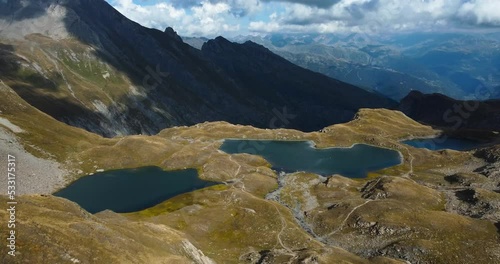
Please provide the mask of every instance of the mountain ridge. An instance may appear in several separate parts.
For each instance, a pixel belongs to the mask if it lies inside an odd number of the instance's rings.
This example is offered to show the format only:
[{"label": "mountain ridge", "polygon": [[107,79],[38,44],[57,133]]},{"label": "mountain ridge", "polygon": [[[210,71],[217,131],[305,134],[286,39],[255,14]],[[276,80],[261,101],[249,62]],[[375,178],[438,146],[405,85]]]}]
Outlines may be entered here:
[{"label": "mountain ridge", "polygon": [[[269,96],[264,94],[259,97],[251,95],[255,88],[235,80],[242,76],[231,76],[232,72],[222,69],[219,61],[184,43],[173,29],[160,30],[145,28],[123,16],[103,0],[58,1],[51,0],[0,2],[0,7],[7,11],[0,16],[0,35],[10,64],[16,66],[3,72],[12,88],[33,105],[62,121],[107,136],[134,134],[155,134],[163,128],[218,120],[269,128],[270,123],[283,108],[298,109],[296,114],[305,116],[289,123],[289,127],[305,130],[315,130],[334,123],[344,122],[353,117],[356,111],[364,107],[394,107],[395,103],[380,96],[366,93],[359,88],[321,77],[322,82],[310,81],[323,87],[327,83],[340,87],[329,87],[330,91],[348,89],[367,95],[366,99],[360,98],[358,102],[343,103],[343,97],[327,103],[321,100],[324,94],[316,94],[316,99],[311,101],[310,109],[304,106],[297,107],[297,99],[291,103],[275,96],[272,89]],[[241,60],[241,70],[253,71],[257,79],[260,73]],[[287,76],[268,76],[273,83],[285,83]],[[261,49],[254,49],[258,58],[263,58],[271,52]],[[54,83],[51,89],[38,89],[41,83]],[[330,116],[313,122],[308,121],[320,115]],[[306,86],[302,86],[304,93],[311,97]],[[20,38],[11,38],[11,34],[22,34]],[[294,72],[307,72],[301,68],[295,68]],[[19,16],[19,6],[26,5],[20,9],[25,15]],[[57,104],[48,103],[57,98]],[[333,115],[346,112],[337,118]],[[314,110],[318,101],[322,103]],[[19,27],[28,30],[18,31]],[[226,46],[234,45],[228,42]]]},{"label": "mountain ridge", "polygon": [[482,101],[468,100],[457,100],[442,94],[437,93],[431,94],[424,94],[418,91],[413,91],[400,101],[399,110],[411,118],[420,122],[438,127],[447,128],[451,128],[454,130],[465,129],[469,129],[491,131],[500,131],[500,99],[494,99]]},{"label": "mountain ridge", "polygon": [[[364,108],[376,108],[383,104],[387,108],[395,107],[395,103],[376,94],[368,92],[351,85],[303,68],[292,63],[271,51],[262,45],[249,41],[242,44],[233,43],[222,37],[207,41],[201,49],[202,53],[209,58],[237,82],[239,87],[246,87],[245,90],[262,98],[271,98],[275,101],[280,101],[288,108],[289,112],[297,114],[296,120],[290,120],[290,128],[296,128],[308,131],[312,130],[302,127],[294,127],[293,122],[299,120],[299,123],[305,123],[316,130],[323,128],[325,123],[339,123],[346,122],[352,119],[360,106]],[[307,111],[307,115],[300,116],[300,114]]]},{"label": "mountain ridge", "polygon": [[[413,90],[417,90],[427,93],[442,93],[458,99],[469,99],[482,100],[490,98],[477,97],[474,91],[477,87],[492,89],[496,89],[496,93],[491,94],[491,98],[499,98],[500,89],[496,88],[500,84],[498,61],[500,55],[497,48],[499,44],[498,39],[494,34],[444,33],[418,33],[404,34],[373,35],[360,33],[344,34],[310,34],[276,33],[264,35],[248,36],[236,36],[231,40],[241,43],[250,40],[262,44],[274,52],[296,64],[309,69],[363,88],[377,91],[395,100],[400,100]],[[198,48],[203,39],[183,38],[191,45]]]}]

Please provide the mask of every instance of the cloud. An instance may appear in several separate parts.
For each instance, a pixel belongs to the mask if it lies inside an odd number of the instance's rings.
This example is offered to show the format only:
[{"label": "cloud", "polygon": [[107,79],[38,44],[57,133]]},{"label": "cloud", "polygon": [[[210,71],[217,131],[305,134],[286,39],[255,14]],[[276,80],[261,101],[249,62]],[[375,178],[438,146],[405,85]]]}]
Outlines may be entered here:
[{"label": "cloud", "polygon": [[[187,8],[201,4],[200,3],[200,2],[196,0],[172,0],[169,2],[171,2],[173,6],[183,8]],[[219,2],[217,1],[209,1],[212,2]]]},{"label": "cloud", "polygon": [[193,7],[200,6],[204,3],[217,4],[221,3],[226,4],[230,7],[230,13],[238,17],[242,17],[247,15],[252,14],[260,10],[261,6],[261,0],[207,0],[202,2],[197,0],[171,0],[170,2],[174,7],[188,9]]},{"label": "cloud", "polygon": [[338,3],[339,2],[341,2],[341,0],[262,0],[265,2],[284,2],[300,4],[304,5],[313,6],[321,8],[327,8],[332,6]]},{"label": "cloud", "polygon": [[232,6],[222,1],[218,2],[214,1],[203,1],[186,8],[176,7],[172,2],[160,2],[150,5],[140,5],[136,4],[131,0],[116,0],[111,2],[114,8],[129,18],[147,27],[156,28],[162,30],[169,26],[172,27],[181,34],[187,36],[206,36],[210,37],[240,31],[239,23],[235,22],[236,16],[233,14],[234,10]]},{"label": "cloud", "polygon": [[[268,0],[256,1],[234,0],[208,0],[212,3],[217,3],[222,2],[227,3],[233,6],[233,4],[242,5],[248,8],[253,4],[263,2],[263,3],[276,2],[291,3],[295,3],[325,8],[329,7],[341,1],[342,0]],[[177,7],[187,8],[198,5],[201,2],[197,0],[171,0],[170,2]]]},{"label": "cloud", "polygon": [[[267,21],[257,21],[250,23],[249,30],[257,32],[276,32],[292,30],[296,32],[317,32],[324,33],[344,31],[354,32],[359,31],[373,33],[381,33],[399,31],[449,30],[454,27],[466,26],[500,26],[500,11],[500,1],[496,0],[397,0],[341,0],[337,1],[321,1],[322,5],[312,2],[296,4],[287,4],[284,12],[276,14]],[[305,1],[286,1],[290,2],[307,2]]]},{"label": "cloud", "polygon": [[400,32],[464,29],[473,29],[483,27],[500,27],[500,0],[315,0],[158,0],[153,4],[138,4],[132,0],[108,0],[116,8],[125,15],[145,26],[163,29],[168,26],[172,27],[182,35],[189,36],[203,36],[212,37],[218,35],[230,35],[256,33],[283,32],[331,33],[342,32],[360,32],[377,34]]},{"label": "cloud", "polygon": [[458,16],[462,18],[466,21],[480,25],[496,26],[500,26],[500,1],[496,0],[478,0],[474,1],[468,2],[462,5],[458,12]]}]

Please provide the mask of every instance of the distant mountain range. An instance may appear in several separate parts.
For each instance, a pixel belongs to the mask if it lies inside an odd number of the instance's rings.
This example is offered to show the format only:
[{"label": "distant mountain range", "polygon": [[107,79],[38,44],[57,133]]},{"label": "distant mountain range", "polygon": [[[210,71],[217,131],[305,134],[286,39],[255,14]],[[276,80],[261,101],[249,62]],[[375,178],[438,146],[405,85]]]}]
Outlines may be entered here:
[{"label": "distant mountain range", "polygon": [[61,121],[107,136],[126,134],[153,134],[166,127],[195,124],[200,122],[220,120],[266,128],[284,126],[305,131],[316,130],[332,124],[350,120],[360,108],[394,108],[396,103],[377,93],[370,92],[297,66],[281,58],[262,46],[249,42],[238,44],[219,38],[207,42],[200,51],[184,43],[172,28],[167,28],[164,32],[143,27],[123,16],[103,0],[31,0],[0,2],[0,73],[4,82],[11,87],[27,102]]},{"label": "distant mountain range", "polygon": [[[440,94],[426,94],[412,90],[413,85],[429,91],[458,92],[465,97],[476,95],[493,98],[498,77],[491,44],[462,58],[460,54],[418,52],[417,44],[408,44],[408,50],[395,44],[370,46],[368,36],[352,35],[339,40],[324,38],[273,38],[269,47],[250,40],[232,42],[222,37],[211,39],[187,39],[195,48],[185,43],[171,27],[162,31],[143,27],[123,16],[103,0],[0,0],[0,154],[1,188],[0,203],[11,207],[0,211],[0,217],[16,225],[2,226],[1,263],[200,263],[499,263],[500,215],[500,100],[474,101],[456,100]],[[327,148],[338,148],[341,158],[310,155],[304,167],[338,167],[345,173],[321,176],[310,171],[281,172],[272,161],[256,154],[269,142],[278,140],[281,148],[267,149],[283,159],[300,161],[290,141],[311,142],[320,154]],[[125,168],[128,173],[152,166],[157,170],[176,171],[188,169],[211,186],[201,189],[186,188],[167,200],[173,193],[156,182],[144,183],[145,172],[132,184],[122,181]],[[107,186],[88,185],[78,196],[94,204],[97,191],[110,194],[101,212],[91,214],[74,202],[50,194],[79,180],[86,181],[95,177],[115,179],[114,183]],[[444,132],[449,134],[485,141],[480,150],[461,151],[414,148],[404,143],[405,139],[434,137]],[[108,202],[116,201],[115,190],[119,184],[147,199],[153,207],[125,214],[114,213]],[[360,80],[383,81],[381,86],[360,88],[293,63],[293,58],[301,56],[310,64],[328,68],[330,61],[338,62],[330,74],[340,74],[353,68],[347,76],[361,76]],[[366,168],[367,178],[348,178],[347,164],[364,164],[367,158],[378,162],[386,169]],[[484,84],[474,88],[457,79],[467,90],[449,82],[458,69]],[[225,152],[220,143],[227,139],[255,139],[238,145],[240,154]],[[317,55],[297,55],[303,47],[319,47]],[[150,194],[151,183],[165,189],[165,196]],[[363,154],[345,147],[363,144],[371,145]],[[167,184],[185,183],[193,179],[180,177]],[[435,68],[414,65],[442,65],[441,57],[450,64]],[[473,73],[485,74],[490,66],[491,79]],[[480,60],[466,65],[472,56]],[[398,57],[396,50],[407,53]]]},{"label": "distant mountain range", "polygon": [[[370,35],[353,33],[348,35],[336,34],[272,34],[265,36],[239,36],[232,39],[237,42],[244,42],[250,40],[261,44],[290,61],[305,68],[325,74],[333,78],[362,87],[368,90],[374,90],[396,100],[400,100],[413,90],[429,93],[441,93],[457,99],[481,99],[500,98],[500,38],[498,34],[422,33],[391,35]],[[475,89],[487,88],[492,90],[491,96],[487,98],[475,93]],[[186,42],[198,48],[203,39],[186,38]]]}]

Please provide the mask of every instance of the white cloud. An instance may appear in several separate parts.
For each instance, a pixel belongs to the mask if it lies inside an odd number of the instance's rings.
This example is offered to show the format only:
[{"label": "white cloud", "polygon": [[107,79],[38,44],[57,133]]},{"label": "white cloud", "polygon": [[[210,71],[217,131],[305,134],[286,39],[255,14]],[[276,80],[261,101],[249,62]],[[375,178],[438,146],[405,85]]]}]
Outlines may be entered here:
[{"label": "white cloud", "polygon": [[203,1],[198,5],[194,5],[188,8],[176,7],[171,2],[162,2],[151,5],[145,5],[143,6],[136,4],[131,0],[116,0],[111,3],[119,12],[131,19],[147,27],[156,28],[162,30],[169,26],[172,27],[183,35],[190,36],[214,36],[239,31],[239,24],[233,22],[236,18],[232,11],[232,7],[227,3],[220,2],[214,3],[207,1]]},{"label": "white cloud", "polygon": [[267,33],[276,32],[283,30],[283,29],[280,25],[280,24],[274,21],[268,22],[261,21],[257,21],[255,22],[251,22],[249,25],[249,29],[252,31],[259,32],[263,32]]},{"label": "white cloud", "polygon": [[186,19],[186,23],[182,28],[190,35],[202,35],[207,36],[219,35],[225,32],[232,31],[238,31],[240,26],[236,25],[230,26],[226,21],[226,16],[229,15],[231,8],[228,4],[224,3],[217,3],[213,4],[209,2],[202,2],[202,6],[195,6],[191,8],[193,14]]},{"label": "white cloud", "polygon": [[[245,15],[254,13],[260,10],[262,6],[260,0],[204,0],[212,4],[223,3],[229,5],[231,8],[231,12],[236,15]],[[175,7],[186,8],[190,8],[194,6],[200,6],[202,1],[194,0],[169,0]]]},{"label": "white cloud", "polygon": [[496,0],[475,0],[477,1],[468,2],[462,5],[458,13],[458,15],[466,19],[472,19],[476,24],[491,25],[500,25],[500,1]]},{"label": "white cloud", "polygon": [[227,2],[229,3],[229,5],[234,9],[233,13],[238,15],[240,16],[249,15],[253,15],[262,10],[262,5],[260,1],[261,0],[231,0]]},{"label": "white cloud", "polygon": [[113,4],[118,10],[128,17],[146,26],[162,29],[168,26],[172,27],[182,35],[191,36],[207,36],[245,34],[249,32],[317,32],[321,33],[350,32],[382,33],[400,31],[448,30],[461,27],[466,28],[488,26],[500,26],[500,0],[313,0],[205,0],[201,1],[193,0],[162,0],[158,3],[150,5],[142,5],[136,4],[131,0],[114,0]]},{"label": "white cloud", "polygon": [[336,4],[326,7],[322,7],[317,4],[287,4],[284,12],[271,15],[268,20],[257,21],[250,24],[250,30],[258,32],[273,32],[287,30],[302,32],[337,32],[346,31],[353,32],[357,31],[379,33],[396,31],[449,30],[451,26],[459,27],[464,24],[479,26],[484,25],[500,25],[500,0],[474,0],[470,1],[458,0],[339,0]]}]

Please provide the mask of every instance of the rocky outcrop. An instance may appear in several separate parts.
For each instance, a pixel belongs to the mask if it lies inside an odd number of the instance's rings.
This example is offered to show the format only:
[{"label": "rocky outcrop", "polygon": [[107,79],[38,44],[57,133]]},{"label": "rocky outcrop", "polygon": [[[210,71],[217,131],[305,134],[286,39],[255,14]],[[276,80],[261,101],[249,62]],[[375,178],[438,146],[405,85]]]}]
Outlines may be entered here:
[{"label": "rocky outcrop", "polygon": [[493,163],[500,162],[500,146],[496,145],[488,148],[484,148],[477,151],[476,150],[475,156],[483,159],[490,163]]}]

